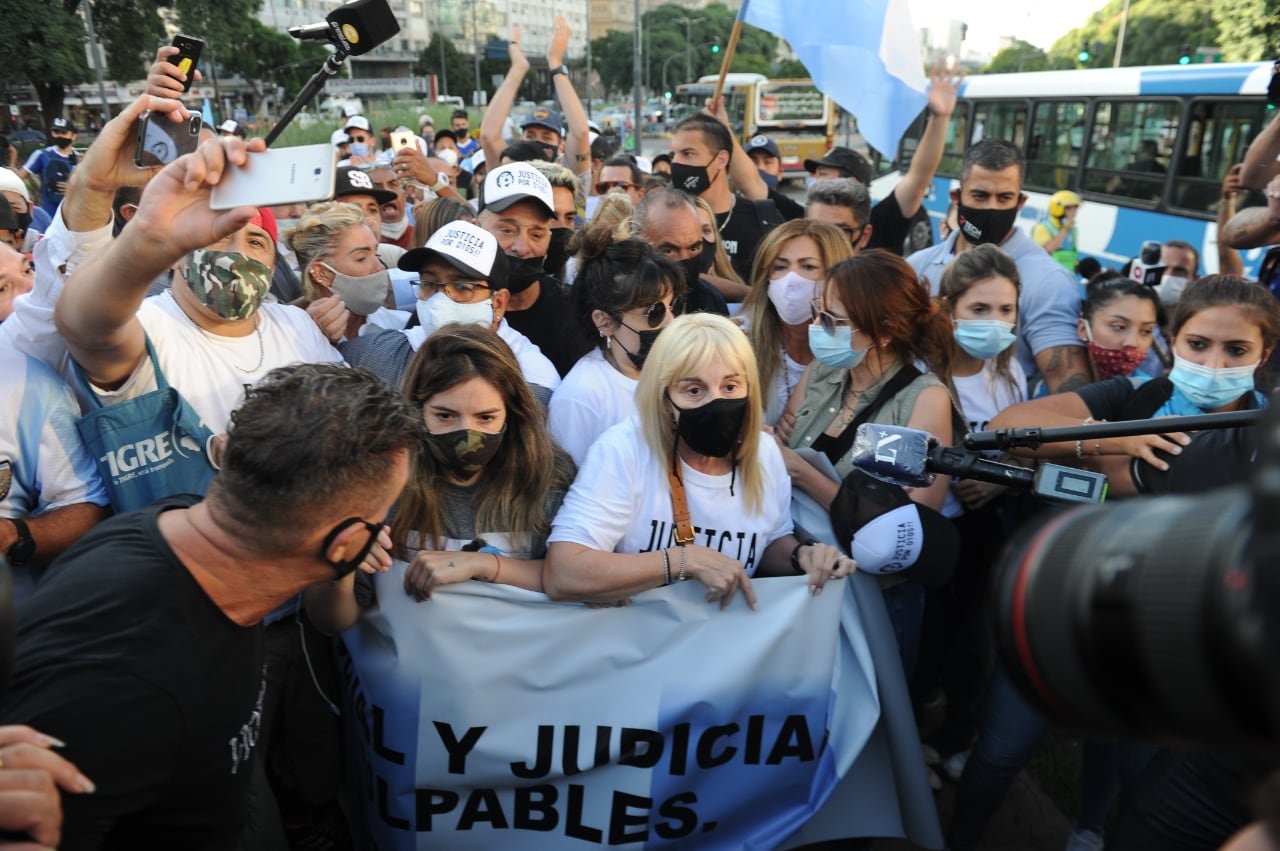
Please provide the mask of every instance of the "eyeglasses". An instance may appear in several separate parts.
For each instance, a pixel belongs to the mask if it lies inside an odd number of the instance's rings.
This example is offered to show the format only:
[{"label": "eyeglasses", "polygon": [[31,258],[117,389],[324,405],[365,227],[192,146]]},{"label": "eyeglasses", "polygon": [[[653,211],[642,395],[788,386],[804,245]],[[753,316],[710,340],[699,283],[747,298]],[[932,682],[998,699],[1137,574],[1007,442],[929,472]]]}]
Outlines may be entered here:
[{"label": "eyeglasses", "polygon": [[625,181],[610,181],[608,182],[599,182],[595,184],[595,191],[597,195],[604,195],[613,189],[620,187],[625,190],[629,190],[636,188],[637,184]]},{"label": "eyeglasses", "polygon": [[[327,562],[333,567],[339,578],[346,576],[359,566],[377,542],[379,535],[385,524],[385,520],[380,522],[370,522],[358,517],[350,517],[337,524],[326,536],[321,547],[321,558]],[[335,561],[329,558],[328,553],[329,549],[341,534],[348,528],[355,525],[363,525],[370,536],[354,557],[341,561]]]},{"label": "eyeglasses", "polygon": [[852,327],[852,320],[840,317],[822,308],[820,299],[815,299],[812,303],[812,322],[818,322],[825,333],[832,336],[838,327],[848,326],[853,331],[859,330]]},{"label": "eyeglasses", "polygon": [[851,244],[856,244],[861,238],[866,228],[865,224],[855,228],[844,224],[840,224],[835,226],[844,233],[849,239]]},{"label": "eyeglasses", "polygon": [[425,293],[431,294],[442,291],[452,300],[458,303],[469,303],[477,299],[487,298],[491,289],[489,285],[479,281],[467,280],[448,283],[419,278],[415,283],[418,288],[420,298]]},{"label": "eyeglasses", "polygon": [[649,307],[645,314],[646,323],[650,329],[656,329],[662,325],[669,309],[673,318],[682,315],[685,301],[681,298],[672,302],[670,308],[662,301],[656,302]]}]

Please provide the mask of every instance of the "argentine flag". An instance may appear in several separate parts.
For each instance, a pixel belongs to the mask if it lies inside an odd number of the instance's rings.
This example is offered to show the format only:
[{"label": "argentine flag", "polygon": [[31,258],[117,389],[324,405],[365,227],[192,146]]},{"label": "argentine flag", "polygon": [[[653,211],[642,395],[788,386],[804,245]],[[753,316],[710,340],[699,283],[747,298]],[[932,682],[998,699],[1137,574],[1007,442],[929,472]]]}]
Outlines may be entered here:
[{"label": "argentine flag", "polygon": [[893,158],[903,133],[926,105],[926,81],[916,33],[904,0],[742,0],[738,19],[784,38],[810,73],[816,87],[857,118],[859,131],[871,146],[884,155]]}]

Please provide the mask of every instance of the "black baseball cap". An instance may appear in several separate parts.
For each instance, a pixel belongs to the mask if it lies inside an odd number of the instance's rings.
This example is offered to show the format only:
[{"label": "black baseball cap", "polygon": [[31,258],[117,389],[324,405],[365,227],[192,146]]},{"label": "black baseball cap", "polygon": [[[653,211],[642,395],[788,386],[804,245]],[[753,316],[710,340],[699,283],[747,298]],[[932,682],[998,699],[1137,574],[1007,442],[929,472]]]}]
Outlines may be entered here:
[{"label": "black baseball cap", "polygon": [[77,131],[74,125],[64,117],[55,117],[50,124],[50,132],[59,132],[76,133]]},{"label": "black baseball cap", "polygon": [[826,166],[840,169],[864,185],[869,185],[872,179],[872,168],[870,162],[859,153],[851,149],[843,147],[834,147],[819,160],[807,159],[804,164],[807,171],[811,173],[815,172],[819,166]]},{"label": "black baseball cap", "polygon": [[775,158],[781,159],[779,150],[775,142],[766,135],[758,134],[750,139],[744,149],[744,152],[749,155],[755,151],[763,150]]},{"label": "black baseball cap", "polygon": [[368,195],[373,197],[380,206],[394,202],[398,196],[393,192],[375,187],[368,172],[352,166],[342,166],[337,169],[335,177],[335,184],[334,199],[340,199],[345,196],[358,195]]}]

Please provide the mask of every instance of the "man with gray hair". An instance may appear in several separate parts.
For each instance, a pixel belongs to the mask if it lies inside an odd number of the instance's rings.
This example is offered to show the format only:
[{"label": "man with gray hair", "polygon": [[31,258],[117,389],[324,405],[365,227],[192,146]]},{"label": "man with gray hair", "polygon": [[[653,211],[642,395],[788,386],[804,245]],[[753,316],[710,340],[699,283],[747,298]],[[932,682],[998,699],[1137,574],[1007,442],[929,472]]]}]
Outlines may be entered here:
[{"label": "man with gray hair", "polygon": [[[62,848],[235,848],[244,822],[246,790],[267,721],[263,618],[307,587],[360,569],[370,573],[390,566],[387,518],[407,479],[424,430],[420,412],[365,371],[318,364],[280,368],[248,390],[245,402],[235,411],[219,474],[204,499],[191,494],[172,497],[99,524],[57,561],[20,612],[13,677],[0,705],[7,723],[31,724],[66,743],[65,754],[97,786],[96,794],[63,796]],[[299,423],[306,423],[305,440],[296,436]]]},{"label": "man with gray hair", "polygon": [[855,253],[867,246],[872,237],[873,228],[870,223],[871,209],[871,199],[866,186],[851,178],[827,178],[815,180],[808,190],[805,209],[805,219],[826,222],[835,226],[846,235]]},{"label": "man with gray hair", "polygon": [[684,192],[670,187],[660,187],[647,191],[633,214],[634,234],[649,243],[658,254],[676,263],[684,272],[687,291],[685,313],[706,312],[729,316],[726,300],[703,276],[710,270],[714,257],[715,245],[703,239],[701,221],[693,198]]}]

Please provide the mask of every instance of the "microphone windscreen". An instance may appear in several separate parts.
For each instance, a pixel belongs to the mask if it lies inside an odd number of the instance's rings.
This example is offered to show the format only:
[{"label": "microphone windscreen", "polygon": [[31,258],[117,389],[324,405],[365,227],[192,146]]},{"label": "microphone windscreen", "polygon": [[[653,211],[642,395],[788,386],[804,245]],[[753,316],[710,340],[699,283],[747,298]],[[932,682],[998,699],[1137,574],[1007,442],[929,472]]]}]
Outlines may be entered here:
[{"label": "microphone windscreen", "polygon": [[858,426],[850,458],[852,465],[857,469],[882,480],[903,486],[917,487],[930,485],[933,477],[927,470],[926,464],[928,456],[930,434],[916,429],[868,423]]},{"label": "microphone windscreen", "polygon": [[350,55],[359,55],[369,52],[395,35],[401,30],[387,0],[353,0],[334,9],[326,18],[344,51]]}]

